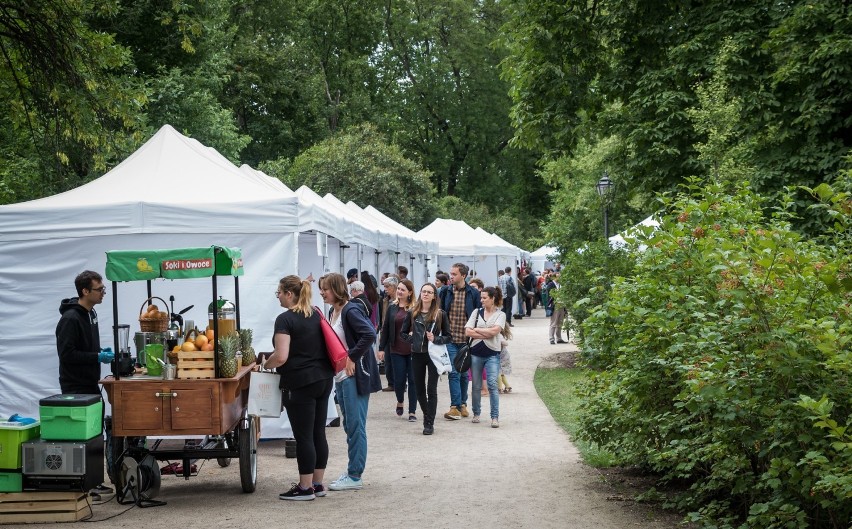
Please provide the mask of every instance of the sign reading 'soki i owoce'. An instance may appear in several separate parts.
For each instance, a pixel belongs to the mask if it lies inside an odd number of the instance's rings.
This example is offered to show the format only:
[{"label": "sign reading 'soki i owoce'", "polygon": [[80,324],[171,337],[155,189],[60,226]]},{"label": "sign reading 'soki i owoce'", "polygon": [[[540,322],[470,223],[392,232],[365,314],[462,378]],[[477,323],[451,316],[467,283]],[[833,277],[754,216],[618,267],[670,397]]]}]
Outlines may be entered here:
[{"label": "sign reading 'soki i owoce'", "polygon": [[213,269],[213,259],[177,259],[175,260],[169,260],[163,261],[161,265],[164,270],[194,270]]}]

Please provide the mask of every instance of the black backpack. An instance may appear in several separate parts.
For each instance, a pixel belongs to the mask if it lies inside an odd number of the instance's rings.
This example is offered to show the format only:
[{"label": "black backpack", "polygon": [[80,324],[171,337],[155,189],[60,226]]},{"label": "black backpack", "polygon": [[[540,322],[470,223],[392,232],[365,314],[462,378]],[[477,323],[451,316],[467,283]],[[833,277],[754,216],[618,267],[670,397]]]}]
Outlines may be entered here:
[{"label": "black backpack", "polygon": [[510,277],[507,283],[507,291],[505,295],[506,298],[510,298],[515,296],[517,292],[514,283],[514,279]]}]

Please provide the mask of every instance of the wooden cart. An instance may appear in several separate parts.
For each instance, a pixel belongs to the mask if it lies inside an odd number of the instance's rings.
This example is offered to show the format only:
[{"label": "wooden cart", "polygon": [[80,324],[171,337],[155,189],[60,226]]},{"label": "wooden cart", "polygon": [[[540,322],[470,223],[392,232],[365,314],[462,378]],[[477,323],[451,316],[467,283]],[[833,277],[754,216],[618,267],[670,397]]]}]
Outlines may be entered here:
[{"label": "wooden cart", "polygon": [[[242,259],[240,249],[214,247],[198,248],[107,252],[106,276],[112,281],[113,321],[118,322],[117,281],[147,280],[149,298],[151,294],[151,280],[158,278],[174,279],[212,277],[214,343],[216,378],[164,380],[158,377],[138,376],[122,377],[113,362],[113,375],[101,380],[112,408],[112,416],[105,418],[107,469],[120,501],[124,499],[126,484],[120,476],[128,457],[142,465],[152,461],[180,461],[183,465],[182,475],[187,479],[191,476],[192,460],[215,458],[220,466],[228,466],[233,458],[239,459],[240,480],[243,492],[255,492],[257,476],[257,448],[259,418],[247,414],[249,384],[251,367],[241,367],[233,378],[220,378],[218,351],[217,276],[232,275],[235,282],[236,327],[240,329],[238,277],[242,275]],[[162,439],[153,440],[148,438],[203,436],[203,440],[190,442],[179,448],[161,448]],[[115,350],[119,351],[117,327],[114,327]],[[138,505],[141,494],[134,494],[134,500]],[[137,488],[142,485],[140,475],[135,484]],[[156,478],[159,484],[159,467]]]}]

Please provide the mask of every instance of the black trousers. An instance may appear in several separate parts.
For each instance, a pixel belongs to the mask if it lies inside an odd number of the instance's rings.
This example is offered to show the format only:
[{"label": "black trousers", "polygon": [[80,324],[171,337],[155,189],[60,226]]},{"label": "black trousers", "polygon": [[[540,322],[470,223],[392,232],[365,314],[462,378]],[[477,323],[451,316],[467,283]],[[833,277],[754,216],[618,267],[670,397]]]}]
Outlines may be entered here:
[{"label": "black trousers", "polygon": [[506,316],[506,323],[511,324],[512,315],[513,297],[506,297],[503,301],[503,311]]},{"label": "black trousers", "polygon": [[329,452],[326,437],[326,425],[329,396],[333,385],[333,378],[315,382],[299,388],[283,391],[282,402],[287,412],[296,443],[296,452],[299,475],[312,474],[317,469],[325,469],[328,461]]},{"label": "black trousers", "polygon": [[435,416],[437,412],[437,384],[439,376],[435,367],[430,358],[428,353],[412,353],[412,366],[415,384],[417,399],[424,417],[423,422],[424,426],[430,426],[434,424]]}]

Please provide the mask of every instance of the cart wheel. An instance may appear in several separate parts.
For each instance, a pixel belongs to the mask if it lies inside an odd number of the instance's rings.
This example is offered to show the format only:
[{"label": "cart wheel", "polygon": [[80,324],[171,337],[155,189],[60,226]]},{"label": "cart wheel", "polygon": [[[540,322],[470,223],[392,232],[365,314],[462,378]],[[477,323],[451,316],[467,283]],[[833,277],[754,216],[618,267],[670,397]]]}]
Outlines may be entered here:
[{"label": "cart wheel", "polygon": [[114,485],[118,485],[118,479],[123,456],[127,446],[126,437],[116,437],[112,435],[112,418],[108,415],[104,420],[104,425],[106,433],[106,444],[105,449],[107,474],[110,480]]},{"label": "cart wheel", "polygon": [[245,422],[245,427],[240,426],[238,433],[240,478],[243,491],[249,493],[254,492],[256,488],[257,474],[257,437],[255,426],[256,417],[250,414]]},{"label": "cart wheel", "polygon": [[[219,457],[221,458],[217,458],[217,462],[220,467],[226,467],[230,466],[231,462],[231,458]],[[225,440],[221,438],[215,447],[218,449],[222,449],[227,448],[227,444]]]}]

